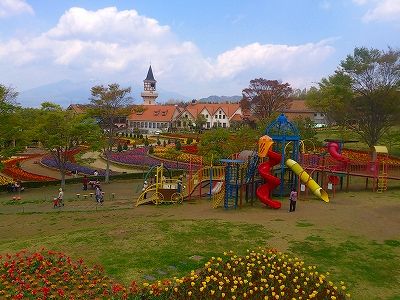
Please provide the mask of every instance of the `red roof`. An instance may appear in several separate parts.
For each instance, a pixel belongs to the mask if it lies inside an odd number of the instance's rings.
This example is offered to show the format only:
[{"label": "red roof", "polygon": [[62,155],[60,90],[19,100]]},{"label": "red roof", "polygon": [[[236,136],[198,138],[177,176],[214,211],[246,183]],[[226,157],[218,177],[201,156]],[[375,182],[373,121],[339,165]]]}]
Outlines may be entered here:
[{"label": "red roof", "polygon": [[150,105],[146,106],[143,106],[144,111],[142,112],[135,112],[133,109],[132,112],[128,117],[128,120],[135,121],[156,121],[165,122],[172,121],[172,120],[174,113],[177,109],[178,108],[174,105]]},{"label": "red roof", "polygon": [[198,102],[199,103],[189,104],[185,109],[195,117],[205,109],[212,115],[213,115],[219,110],[217,109],[221,109],[224,111],[228,118],[231,118],[235,112],[239,109],[240,106],[239,103],[214,103],[210,104]]}]

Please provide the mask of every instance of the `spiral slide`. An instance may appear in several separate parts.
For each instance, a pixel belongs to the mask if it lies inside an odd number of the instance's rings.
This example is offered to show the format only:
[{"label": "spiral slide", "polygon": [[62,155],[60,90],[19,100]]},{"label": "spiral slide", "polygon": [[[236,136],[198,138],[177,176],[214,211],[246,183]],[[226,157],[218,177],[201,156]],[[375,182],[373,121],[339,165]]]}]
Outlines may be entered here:
[{"label": "spiral slide", "polygon": [[257,196],[261,202],[272,208],[277,209],[281,208],[281,203],[278,201],[270,198],[271,191],[280,184],[280,179],[270,174],[270,171],[273,166],[281,162],[281,155],[273,151],[269,150],[267,154],[269,161],[260,164],[258,168],[259,174],[265,179],[266,183],[257,188],[256,193]]},{"label": "spiral slide", "polygon": [[286,164],[295,174],[299,176],[300,180],[313,192],[313,194],[321,199],[326,202],[329,202],[329,197],[327,193],[317,184],[307,172],[305,172],[303,168],[295,161],[291,159],[286,160]]},{"label": "spiral slide", "polygon": [[343,156],[339,153],[339,148],[340,150],[339,144],[335,142],[329,142],[328,145],[327,144],[329,154],[335,159],[341,162],[348,163],[351,161],[347,158]]}]

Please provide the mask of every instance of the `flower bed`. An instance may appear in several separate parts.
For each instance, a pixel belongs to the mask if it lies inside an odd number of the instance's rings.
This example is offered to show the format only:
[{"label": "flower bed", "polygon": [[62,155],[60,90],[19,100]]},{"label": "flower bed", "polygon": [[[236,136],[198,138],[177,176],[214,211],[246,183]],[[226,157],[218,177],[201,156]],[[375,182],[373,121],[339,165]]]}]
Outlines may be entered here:
[{"label": "flower bed", "polygon": [[0,186],[2,185],[6,185],[13,182],[14,181],[10,178],[0,175]]},{"label": "flower bed", "polygon": [[[120,152],[109,152],[108,155],[111,161],[128,165],[141,166],[150,167],[160,165],[162,162],[167,168],[174,169],[180,169],[189,170],[190,166],[188,163],[178,162],[163,160],[152,157],[147,154],[149,148],[145,147],[140,148],[136,148],[131,150]],[[199,168],[196,165],[191,168]]]},{"label": "flower bed", "polygon": [[174,144],[170,144],[165,147],[162,146],[158,146],[154,147],[154,151],[153,155],[160,158],[170,160],[178,161],[186,163],[190,163],[200,165],[202,164],[202,156],[192,154],[188,153],[180,153],[177,155],[172,156],[170,155],[168,150],[175,147],[175,145]]},{"label": "flower bed", "polygon": [[[67,171],[71,172],[71,173],[76,171],[80,174],[90,175],[94,175],[95,169],[89,167],[78,165],[80,164],[70,162],[66,162],[65,167]],[[41,163],[47,167],[57,169],[60,167],[55,158],[50,155],[46,155],[41,159]],[[97,169],[98,172],[100,176],[104,176],[105,174],[105,170],[103,170]],[[110,170],[110,174],[112,173]]]},{"label": "flower bed", "polygon": [[186,153],[192,154],[196,154],[198,153],[198,149],[197,145],[183,145],[182,147],[182,151]]},{"label": "flower bed", "polygon": [[43,250],[35,253],[21,252],[12,255],[0,256],[0,297],[9,299],[125,299],[263,299],[345,299],[350,297],[343,282],[337,285],[327,279],[328,273],[324,274],[317,272],[315,266],[306,266],[303,261],[273,250],[261,249],[257,251],[248,251],[247,256],[238,256],[231,252],[224,253],[224,257],[211,258],[201,269],[191,272],[188,276],[151,283],[144,283],[140,287],[134,280],[130,286],[125,286],[114,281],[107,277],[101,267],[96,266],[92,268],[85,265],[82,260],[74,261],[63,253]]},{"label": "flower bed", "polygon": [[15,180],[28,181],[53,181],[57,179],[51,177],[35,174],[25,171],[17,166],[19,163],[30,158],[40,156],[38,155],[33,155],[31,156],[26,156],[10,159],[3,162],[4,166],[2,172]]}]

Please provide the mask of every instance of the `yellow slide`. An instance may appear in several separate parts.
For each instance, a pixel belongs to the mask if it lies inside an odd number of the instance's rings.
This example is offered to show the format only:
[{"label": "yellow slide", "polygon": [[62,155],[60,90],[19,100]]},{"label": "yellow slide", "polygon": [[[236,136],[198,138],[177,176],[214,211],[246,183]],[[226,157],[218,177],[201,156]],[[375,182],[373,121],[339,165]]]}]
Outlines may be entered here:
[{"label": "yellow slide", "polygon": [[327,193],[317,184],[307,172],[305,172],[303,168],[295,161],[291,159],[287,159],[289,160],[286,160],[286,164],[295,174],[299,176],[300,180],[313,192],[313,194],[321,199],[326,202],[329,202],[329,197]]}]

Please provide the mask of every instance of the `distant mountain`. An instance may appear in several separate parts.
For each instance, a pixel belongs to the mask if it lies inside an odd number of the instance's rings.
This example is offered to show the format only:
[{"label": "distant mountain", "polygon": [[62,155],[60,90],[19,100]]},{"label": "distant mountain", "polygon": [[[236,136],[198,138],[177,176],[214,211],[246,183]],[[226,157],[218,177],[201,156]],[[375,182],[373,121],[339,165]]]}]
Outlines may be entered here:
[{"label": "distant mountain", "polygon": [[206,98],[203,98],[199,100],[201,102],[210,103],[216,103],[233,102],[239,102],[242,98],[242,96],[236,96],[238,95],[232,96],[219,96],[213,95]]},{"label": "distant mountain", "polygon": [[[105,84],[106,83],[95,80],[76,82],[69,80],[64,80],[44,85],[31,89],[23,91],[19,94],[17,101],[24,107],[39,107],[42,102],[48,101],[56,103],[64,107],[66,107],[72,104],[82,104],[89,103],[90,93],[91,88],[96,85]],[[176,99],[185,101],[191,99],[178,93],[169,91],[162,89],[158,89],[159,97],[156,101],[159,103],[163,103],[171,99]],[[132,89],[131,95],[136,103],[141,103],[141,97],[140,95],[143,90],[143,86],[135,83],[120,83],[121,87],[125,88],[130,86]]]}]

